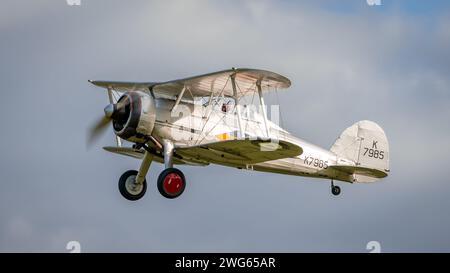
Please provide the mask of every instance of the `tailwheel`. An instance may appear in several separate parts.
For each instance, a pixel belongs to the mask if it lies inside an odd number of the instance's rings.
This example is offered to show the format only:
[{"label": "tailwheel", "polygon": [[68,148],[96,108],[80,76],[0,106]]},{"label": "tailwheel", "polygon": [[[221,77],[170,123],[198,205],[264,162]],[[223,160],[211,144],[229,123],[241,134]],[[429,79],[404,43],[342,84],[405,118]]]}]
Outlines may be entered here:
[{"label": "tailwheel", "polygon": [[331,185],[331,190],[332,194],[336,196],[340,195],[341,191],[340,187],[339,186],[335,186],[332,180]]},{"label": "tailwheel", "polygon": [[340,195],[341,191],[340,187],[338,186],[333,186],[332,189],[332,194],[336,196]]},{"label": "tailwheel", "polygon": [[138,172],[139,171],[134,170],[130,170],[124,173],[123,173],[119,180],[118,187],[119,185],[119,190],[122,196],[128,200],[133,201],[135,201],[141,199],[145,194],[147,186],[146,180],[145,179],[140,183],[136,183],[136,179]]},{"label": "tailwheel", "polygon": [[162,196],[171,199],[176,198],[182,194],[186,186],[186,182],[184,174],[178,169],[174,168],[167,168],[159,175],[157,183],[158,189]]}]

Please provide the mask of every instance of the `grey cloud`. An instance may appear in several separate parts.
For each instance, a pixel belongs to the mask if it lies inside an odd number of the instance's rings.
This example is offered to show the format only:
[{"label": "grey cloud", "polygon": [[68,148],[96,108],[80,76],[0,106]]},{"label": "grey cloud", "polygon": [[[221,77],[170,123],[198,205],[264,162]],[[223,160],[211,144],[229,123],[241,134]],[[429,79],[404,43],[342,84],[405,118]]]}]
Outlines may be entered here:
[{"label": "grey cloud", "polygon": [[[3,127],[0,162],[0,251],[65,251],[67,241],[79,240],[84,251],[349,251],[365,252],[366,242],[380,240],[384,251],[449,251],[450,219],[444,208],[449,206],[448,162],[449,110],[449,49],[448,13],[442,12],[424,20],[413,14],[375,11],[363,5],[350,14],[329,10],[325,1],[319,4],[266,1],[249,1],[239,5],[221,1],[135,1],[126,4],[121,1],[82,1],[82,7],[69,7],[62,1],[44,1],[40,4],[6,0],[0,19],[0,44],[2,95],[0,114]],[[189,184],[185,194],[178,200],[165,200],[156,192],[155,179],[163,166],[154,164],[147,179],[150,183],[146,197],[138,203],[125,202],[117,193],[117,179],[124,170],[138,168],[139,161],[108,154],[99,148],[113,143],[112,136],[104,137],[96,149],[85,151],[85,131],[107,102],[104,92],[88,84],[87,79],[135,80],[139,81],[168,80],[227,68],[232,66],[265,68],[284,74],[293,81],[292,89],[279,92],[284,127],[296,135],[328,148],[343,129],[360,119],[373,119],[385,129],[391,144],[391,174],[385,181],[371,185],[342,185],[343,195],[337,199],[330,196],[328,182],[306,178],[240,171],[216,166],[204,168],[183,167]],[[277,103],[275,93],[267,100]]]}]

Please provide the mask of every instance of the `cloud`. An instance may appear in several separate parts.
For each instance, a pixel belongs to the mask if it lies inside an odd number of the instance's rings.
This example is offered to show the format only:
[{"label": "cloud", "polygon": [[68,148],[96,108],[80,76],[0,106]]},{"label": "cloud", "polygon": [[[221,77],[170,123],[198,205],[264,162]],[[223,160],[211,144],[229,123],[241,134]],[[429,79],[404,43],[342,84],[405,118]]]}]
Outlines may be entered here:
[{"label": "cloud", "polygon": [[[449,122],[449,47],[448,12],[435,10],[432,16],[404,11],[387,3],[380,9],[358,4],[342,7],[327,2],[246,1],[237,6],[234,2],[212,1],[137,1],[125,4],[121,1],[83,1],[81,7],[72,7],[51,1],[30,5],[10,0],[0,19],[2,34],[0,79],[4,90],[0,115],[3,126],[0,163],[0,251],[65,251],[67,241],[79,240],[84,251],[364,251],[367,241],[379,240],[383,250],[449,251],[450,242],[445,234],[450,226],[450,217],[440,208],[449,206],[447,174]],[[343,185],[343,195],[338,200],[330,197],[329,182],[306,178],[240,171],[214,166],[203,168],[182,167],[190,184],[181,199],[165,200],[157,193],[154,181],[163,167],[154,163],[147,178],[150,184],[146,197],[140,202],[131,204],[121,199],[116,188],[117,179],[124,170],[138,168],[139,161],[110,155],[98,149],[85,152],[85,130],[108,102],[104,92],[88,84],[87,79],[154,81],[167,80],[228,68],[233,66],[269,69],[288,76],[294,84],[290,90],[279,92],[284,127],[295,135],[328,148],[344,128],[361,119],[373,119],[385,129],[391,144],[391,174],[385,181],[371,185]],[[113,144],[113,137],[104,137],[99,146]],[[274,93],[266,99],[272,103],[278,103]]]}]

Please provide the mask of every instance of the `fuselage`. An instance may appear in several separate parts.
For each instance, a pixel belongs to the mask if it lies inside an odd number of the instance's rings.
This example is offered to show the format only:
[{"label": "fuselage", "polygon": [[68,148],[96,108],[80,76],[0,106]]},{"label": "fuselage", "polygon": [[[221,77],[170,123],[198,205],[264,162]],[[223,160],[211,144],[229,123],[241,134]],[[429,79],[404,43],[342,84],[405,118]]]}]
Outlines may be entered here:
[{"label": "fuselage", "polygon": [[158,98],[156,102],[157,115],[156,113],[155,133],[159,138],[171,140],[178,147],[198,145],[241,137],[252,138],[268,138],[288,141],[302,147],[303,153],[295,157],[286,158],[249,165],[240,165],[215,162],[217,164],[251,170],[312,177],[327,178],[345,181],[352,181],[348,174],[338,172],[329,167],[346,160],[331,152],[292,135],[272,121],[267,120],[267,131],[263,115],[253,107],[241,106],[241,123],[239,123],[237,112],[234,106],[230,107],[218,104],[209,103],[205,105],[200,102],[189,102],[183,101],[174,108],[175,100]]}]

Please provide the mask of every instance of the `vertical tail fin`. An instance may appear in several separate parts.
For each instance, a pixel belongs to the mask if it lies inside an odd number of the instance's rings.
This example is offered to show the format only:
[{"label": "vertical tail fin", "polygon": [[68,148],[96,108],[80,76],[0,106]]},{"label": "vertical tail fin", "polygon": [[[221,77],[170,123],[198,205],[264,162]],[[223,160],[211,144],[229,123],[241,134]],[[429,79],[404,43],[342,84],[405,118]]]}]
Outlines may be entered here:
[{"label": "vertical tail fin", "polygon": [[338,158],[351,161],[355,164],[355,168],[350,168],[354,176],[354,180],[360,182],[370,182],[382,177],[386,176],[389,171],[389,146],[387,138],[382,128],[374,122],[365,120],[356,123],[346,129],[340,136],[333,145],[330,150],[338,156]]}]

